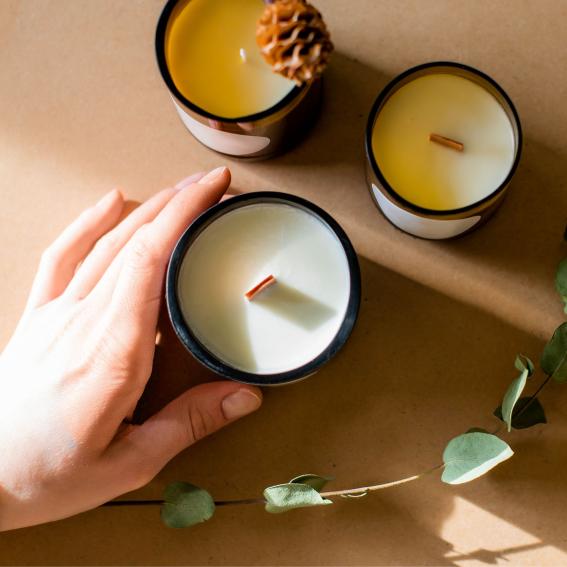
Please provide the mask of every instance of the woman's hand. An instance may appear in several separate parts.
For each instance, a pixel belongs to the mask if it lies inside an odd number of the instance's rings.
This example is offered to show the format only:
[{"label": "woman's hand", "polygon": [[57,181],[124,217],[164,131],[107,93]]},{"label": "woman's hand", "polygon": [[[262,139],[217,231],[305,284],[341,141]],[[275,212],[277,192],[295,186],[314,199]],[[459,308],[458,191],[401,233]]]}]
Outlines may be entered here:
[{"label": "woman's hand", "polygon": [[258,389],[227,381],[200,385],[186,392],[140,426],[126,425],[123,421],[131,414],[150,376],[155,348],[156,328],[166,266],[174,245],[188,224],[199,214],[219,200],[231,183],[228,168],[219,168],[204,176],[194,176],[172,189],[161,191],[119,223],[125,200],[117,190],[108,194],[96,205],[82,213],[43,254],[25,312],[13,336],[0,358],[0,529],[11,529],[63,518],[97,506],[121,494],[140,487],[150,481],[170,459],[190,444],[260,407],[262,395]]}]

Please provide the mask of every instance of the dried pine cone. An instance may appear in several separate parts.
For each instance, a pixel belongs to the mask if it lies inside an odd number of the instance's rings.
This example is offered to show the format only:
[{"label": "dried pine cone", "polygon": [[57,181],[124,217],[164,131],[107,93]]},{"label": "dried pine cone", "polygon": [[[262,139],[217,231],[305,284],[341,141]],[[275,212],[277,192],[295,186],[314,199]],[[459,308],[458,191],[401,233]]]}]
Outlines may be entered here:
[{"label": "dried pine cone", "polygon": [[294,81],[299,85],[309,82],[320,76],[326,66],[333,47],[328,30],[319,11],[305,0],[276,0],[267,4],[264,12],[257,25],[256,40],[265,59],[272,67],[274,71]]}]

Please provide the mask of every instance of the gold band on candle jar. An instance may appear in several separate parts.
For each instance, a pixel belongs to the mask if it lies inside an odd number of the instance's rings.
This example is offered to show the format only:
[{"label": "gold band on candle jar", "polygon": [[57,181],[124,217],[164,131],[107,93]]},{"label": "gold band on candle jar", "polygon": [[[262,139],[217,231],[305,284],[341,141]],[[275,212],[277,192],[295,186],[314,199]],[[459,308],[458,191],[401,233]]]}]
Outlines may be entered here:
[{"label": "gold band on candle jar", "polygon": [[206,146],[222,154],[245,159],[263,159],[285,151],[298,142],[318,117],[322,89],[320,80],[300,86],[274,73],[262,57],[256,44],[255,32],[256,22],[264,8],[263,0],[168,0],[159,19],[156,32],[156,57],[161,74],[169,90],[180,118],[194,137]]},{"label": "gold band on candle jar", "polygon": [[427,239],[447,239],[463,234],[479,226],[489,218],[503,201],[506,191],[519,163],[522,145],[522,131],[518,114],[508,95],[493,79],[472,67],[452,62],[432,62],[409,69],[390,82],[379,95],[370,112],[365,137],[367,176],[371,196],[380,210],[392,224],[410,234]]}]

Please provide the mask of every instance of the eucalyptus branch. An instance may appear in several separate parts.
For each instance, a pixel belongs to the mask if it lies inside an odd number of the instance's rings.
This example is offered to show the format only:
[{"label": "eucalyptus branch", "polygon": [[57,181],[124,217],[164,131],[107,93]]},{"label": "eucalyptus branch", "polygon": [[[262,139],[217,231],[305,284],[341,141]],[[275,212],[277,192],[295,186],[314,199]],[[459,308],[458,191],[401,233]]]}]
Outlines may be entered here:
[{"label": "eucalyptus branch", "polygon": [[344,495],[348,496],[358,494],[363,494],[396,486],[417,480],[435,471],[445,467],[445,462],[421,473],[395,481],[374,485],[352,489],[348,489],[335,491],[322,492],[320,493],[321,497],[343,496]]},{"label": "eucalyptus branch", "polygon": [[[166,501],[162,499],[155,499],[153,500],[116,500],[107,502],[101,505],[104,507],[114,507],[137,506],[162,506]],[[252,504],[265,504],[265,499],[261,498],[251,498],[249,499],[217,501],[214,502],[215,506],[243,505]]]},{"label": "eucalyptus branch", "polygon": [[159,505],[161,506],[164,502],[164,500],[160,500],[156,499],[157,500],[115,500],[104,503],[100,506],[105,507],[113,507],[136,506],[146,506]]},{"label": "eucalyptus branch", "polygon": [[[435,471],[443,468],[446,464],[442,463],[421,473],[395,481],[363,487],[325,492],[321,492],[320,496],[326,498],[334,496],[348,496],[358,494],[363,494],[396,486],[417,480]],[[118,500],[106,502],[101,506],[106,507],[141,506],[163,505],[166,501],[158,498],[151,500]],[[214,501],[215,506],[247,505],[256,504],[266,504],[265,498],[249,498],[243,499]]]}]

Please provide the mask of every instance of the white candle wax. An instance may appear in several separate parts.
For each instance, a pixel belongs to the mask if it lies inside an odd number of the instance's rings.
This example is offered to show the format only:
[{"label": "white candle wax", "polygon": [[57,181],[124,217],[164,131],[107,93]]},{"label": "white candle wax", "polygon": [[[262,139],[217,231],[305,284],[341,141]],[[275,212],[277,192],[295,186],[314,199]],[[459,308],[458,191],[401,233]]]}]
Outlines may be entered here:
[{"label": "white candle wax", "polygon": [[[439,211],[456,209],[476,203],[494,192],[505,180],[513,166],[516,150],[513,127],[503,107],[489,91],[471,80],[450,73],[437,73],[416,78],[395,91],[381,109],[376,119],[372,136],[372,150],[378,166],[395,192],[414,205]],[[430,141],[429,134],[437,134],[464,143],[464,151],[457,151]]]},{"label": "white candle wax", "polygon": [[[315,359],[333,341],[344,319],[350,295],[350,272],[344,248],[334,232],[319,218],[302,208],[282,203],[251,203],[231,210],[210,223],[196,238],[189,247],[182,262],[178,275],[177,294],[183,315],[188,326],[202,345],[225,364],[242,371],[258,374],[275,374],[298,368]],[[246,299],[245,293],[271,274],[278,281],[250,300]]]}]

